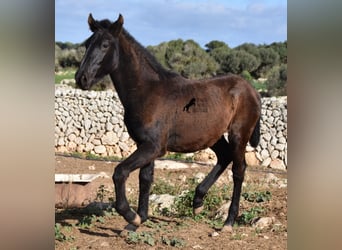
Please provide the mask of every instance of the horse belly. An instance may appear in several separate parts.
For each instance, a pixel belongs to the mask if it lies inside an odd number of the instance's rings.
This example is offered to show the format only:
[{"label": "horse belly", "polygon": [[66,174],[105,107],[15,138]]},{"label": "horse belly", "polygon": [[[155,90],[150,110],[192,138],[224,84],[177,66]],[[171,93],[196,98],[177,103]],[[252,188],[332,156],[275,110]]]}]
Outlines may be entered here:
[{"label": "horse belly", "polygon": [[225,119],[214,117],[210,118],[207,113],[202,115],[193,115],[191,119],[181,119],[177,122],[169,135],[169,138],[167,147],[168,151],[177,152],[193,152],[207,148],[211,146],[216,143],[221,136],[226,132],[228,127],[228,123]]}]

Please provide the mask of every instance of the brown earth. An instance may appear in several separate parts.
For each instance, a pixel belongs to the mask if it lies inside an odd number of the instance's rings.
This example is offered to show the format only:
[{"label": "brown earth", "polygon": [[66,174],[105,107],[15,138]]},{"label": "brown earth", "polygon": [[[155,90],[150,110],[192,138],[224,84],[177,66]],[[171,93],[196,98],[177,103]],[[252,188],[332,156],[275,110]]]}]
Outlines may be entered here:
[{"label": "brown earth", "polygon": [[[279,182],[267,180],[270,170],[260,167],[248,167],[242,192],[247,190],[259,192],[266,191],[271,192],[271,200],[258,203],[250,202],[241,198],[239,215],[256,206],[263,208],[262,217],[273,217],[273,222],[264,228],[258,228],[252,225],[239,223],[235,226],[233,233],[221,232],[217,229],[217,225],[210,224],[205,218],[197,221],[190,217],[186,218],[176,218],[164,216],[151,216],[149,220],[139,227],[136,233],[137,238],[125,236],[121,232],[127,224],[123,218],[115,213],[109,216],[97,217],[97,221],[92,221],[88,227],[78,224],[86,218],[82,209],[55,209],[55,222],[62,226],[60,232],[66,237],[61,240],[55,240],[55,249],[168,249],[177,247],[183,249],[287,249],[287,192],[286,183],[287,173],[280,171],[272,172],[285,185],[279,186]],[[55,156],[55,173],[87,174],[104,172],[111,177],[114,167],[119,163],[94,160],[87,160],[63,156]],[[165,170],[155,168],[155,182],[162,179],[180,185],[184,179],[194,177],[198,172],[207,173],[212,169],[210,165],[202,164],[194,168]],[[134,171],[129,177],[126,186],[128,199],[133,202],[138,193],[138,172]],[[103,185],[110,190],[112,197],[113,187],[111,178],[99,178],[95,181],[100,185]],[[228,182],[228,169],[217,183],[218,187]]]}]

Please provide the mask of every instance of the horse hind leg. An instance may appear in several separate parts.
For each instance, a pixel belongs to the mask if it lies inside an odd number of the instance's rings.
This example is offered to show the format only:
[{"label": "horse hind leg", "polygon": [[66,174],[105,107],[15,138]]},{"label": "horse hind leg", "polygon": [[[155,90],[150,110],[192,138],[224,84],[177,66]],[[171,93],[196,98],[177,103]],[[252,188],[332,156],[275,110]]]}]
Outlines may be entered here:
[{"label": "horse hind leg", "polygon": [[246,166],[245,159],[245,148],[247,144],[248,139],[243,137],[241,132],[236,134],[232,133],[229,136],[229,143],[231,144],[233,157],[233,164],[232,168],[233,176],[233,183],[234,181],[232,200],[228,213],[228,217],[224,224],[222,231],[232,232],[232,228],[239,211],[239,205],[242,185],[244,178]]},{"label": "horse hind leg", "polygon": [[217,163],[212,170],[200,184],[196,187],[195,194],[193,201],[193,210],[194,214],[199,214],[203,209],[203,200],[205,196],[210,188],[224,171],[232,160],[232,156],[229,143],[225,140],[226,139],[222,136],[211,148],[215,153],[217,157]]}]

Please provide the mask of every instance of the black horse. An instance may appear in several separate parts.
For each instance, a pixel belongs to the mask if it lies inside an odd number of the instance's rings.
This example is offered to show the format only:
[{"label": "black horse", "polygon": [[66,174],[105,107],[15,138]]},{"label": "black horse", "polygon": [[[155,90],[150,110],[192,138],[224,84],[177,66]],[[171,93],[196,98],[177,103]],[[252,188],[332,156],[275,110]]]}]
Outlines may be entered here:
[{"label": "black horse", "polygon": [[[194,214],[201,212],[203,204],[203,199],[209,189],[227,167],[229,163],[233,162],[232,168],[234,185],[231,205],[229,209],[229,214],[222,230],[231,232],[233,224],[238,214],[240,195],[246,167],[244,155],[246,146],[248,142],[255,148],[259,142],[261,105],[259,94],[249,83],[239,76],[231,74],[204,80],[190,80],[163,68],[152,55],[133,38],[123,27],[123,17],[121,16],[113,23],[108,20],[96,21],[90,13],[88,20],[89,27],[93,33],[85,43],[86,47],[85,55],[76,74],[76,84],[85,91],[105,76],[109,74],[125,110],[124,121],[130,135],[137,145],[137,150],[115,168],[113,179],[115,187],[116,199],[115,207],[118,213],[124,217],[129,224],[126,228],[133,231],[148,218],[148,209],[149,193],[154,174],[154,160],[164,155],[167,151],[178,152],[193,152],[210,147],[215,153],[217,157],[217,163],[205,179],[197,186],[193,202]],[[125,184],[130,172],[140,168],[139,179],[139,200],[137,212],[132,211],[126,197]],[[228,142],[222,135],[228,131]]]}]

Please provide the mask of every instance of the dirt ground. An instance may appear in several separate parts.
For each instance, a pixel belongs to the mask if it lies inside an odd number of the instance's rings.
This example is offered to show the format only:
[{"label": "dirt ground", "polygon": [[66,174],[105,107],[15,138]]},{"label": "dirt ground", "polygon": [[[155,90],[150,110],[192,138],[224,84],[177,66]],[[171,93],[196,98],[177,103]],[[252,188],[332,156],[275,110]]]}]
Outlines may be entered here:
[{"label": "dirt ground", "polygon": [[[279,170],[273,171],[260,167],[248,167],[242,192],[246,189],[253,189],[257,191],[269,191],[272,195],[270,200],[259,203],[250,202],[241,198],[239,215],[245,211],[256,206],[262,206],[264,210],[262,217],[273,217],[273,223],[263,228],[259,228],[252,225],[238,224],[234,227],[233,233],[220,232],[215,225],[208,223],[205,219],[196,221],[192,218],[176,218],[164,216],[151,216],[149,220],[138,228],[135,235],[139,238],[123,236],[121,232],[127,224],[122,217],[114,213],[110,216],[101,217],[92,221],[89,227],[80,226],[80,221],[85,218],[80,209],[55,209],[55,222],[63,226],[58,232],[64,234],[62,240],[55,240],[55,249],[159,249],[169,249],[178,247],[184,249],[287,249],[287,189],[286,185],[287,173]],[[85,173],[89,174],[105,172],[110,178],[99,178],[99,185],[103,185],[113,192],[113,185],[111,177],[114,167],[119,163],[94,160],[89,160],[55,155],[55,173],[61,173],[80,174]],[[211,165],[202,164],[197,167],[182,169],[155,169],[155,182],[160,179],[178,182],[185,178],[191,178],[200,172],[205,174],[210,171]],[[128,198],[131,200],[138,195],[138,171],[131,173],[126,185]],[[228,174],[229,168],[218,181],[217,185],[229,181]],[[285,186],[276,181],[267,181],[267,179],[271,171]]]}]

